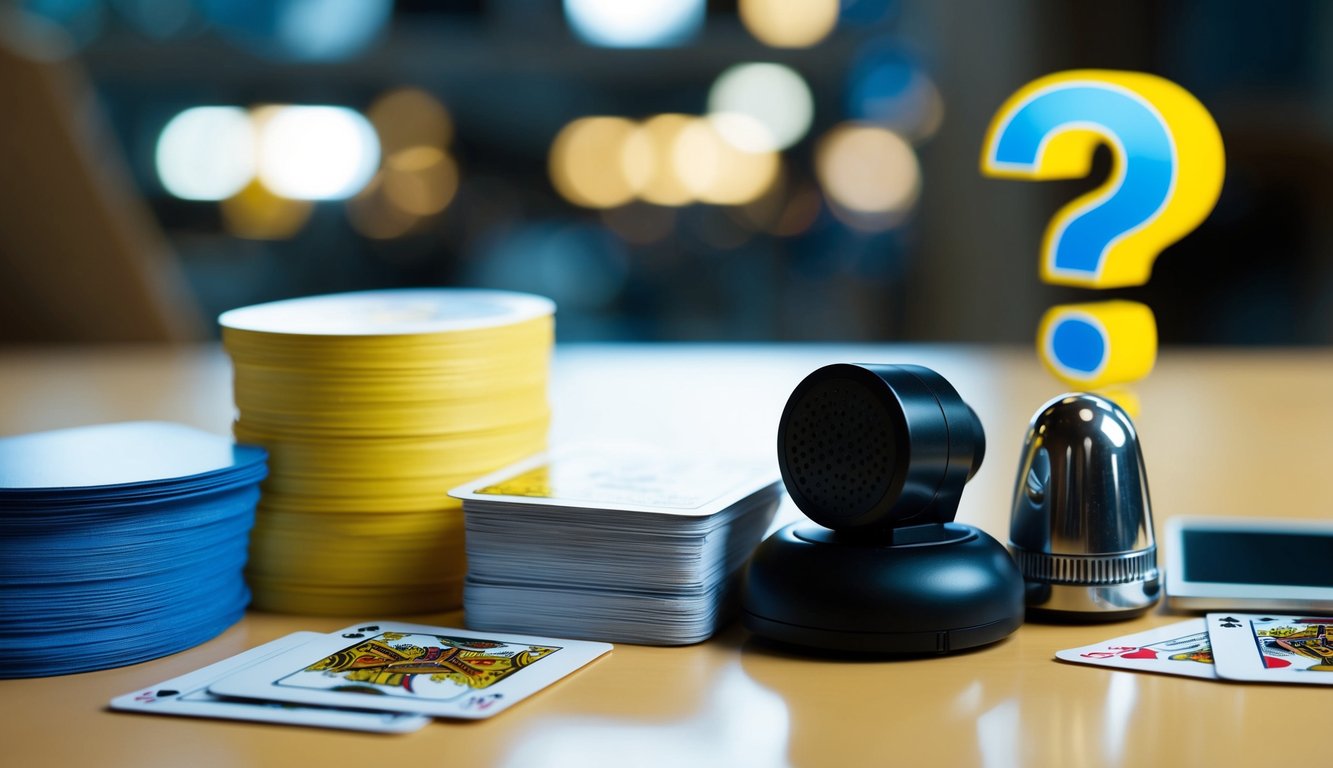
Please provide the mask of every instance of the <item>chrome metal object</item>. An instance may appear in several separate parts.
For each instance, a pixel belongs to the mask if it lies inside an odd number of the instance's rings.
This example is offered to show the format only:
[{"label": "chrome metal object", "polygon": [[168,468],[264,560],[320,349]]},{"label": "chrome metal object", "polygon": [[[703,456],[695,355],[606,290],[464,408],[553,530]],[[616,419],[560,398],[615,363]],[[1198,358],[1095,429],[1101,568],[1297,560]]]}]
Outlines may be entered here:
[{"label": "chrome metal object", "polygon": [[1093,394],[1071,393],[1047,402],[1032,419],[1023,447],[1013,498],[1009,547],[1024,577],[1029,615],[1078,620],[1110,620],[1138,615],[1158,602],[1161,592],[1146,471],[1136,430],[1127,414],[1111,400]]}]

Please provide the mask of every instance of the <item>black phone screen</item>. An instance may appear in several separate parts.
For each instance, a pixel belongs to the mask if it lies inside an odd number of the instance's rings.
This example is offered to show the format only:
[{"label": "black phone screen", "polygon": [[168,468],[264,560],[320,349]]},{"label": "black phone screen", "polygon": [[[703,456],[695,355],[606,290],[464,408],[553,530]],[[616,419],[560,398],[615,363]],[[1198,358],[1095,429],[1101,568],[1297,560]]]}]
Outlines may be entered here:
[{"label": "black phone screen", "polygon": [[1333,534],[1208,530],[1186,530],[1182,532],[1184,577],[1186,581],[1290,586],[1333,587]]}]

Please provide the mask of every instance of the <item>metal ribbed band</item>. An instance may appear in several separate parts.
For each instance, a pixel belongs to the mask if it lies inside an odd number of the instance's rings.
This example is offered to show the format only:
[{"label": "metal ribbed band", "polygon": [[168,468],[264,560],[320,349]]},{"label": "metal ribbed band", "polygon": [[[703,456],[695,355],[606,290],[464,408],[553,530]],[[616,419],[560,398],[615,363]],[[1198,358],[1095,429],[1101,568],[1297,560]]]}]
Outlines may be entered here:
[{"label": "metal ribbed band", "polygon": [[1131,553],[1099,556],[1091,555],[1059,555],[1027,551],[1011,545],[1010,549],[1025,579],[1057,584],[1090,585],[1121,584],[1157,578],[1155,546]]}]

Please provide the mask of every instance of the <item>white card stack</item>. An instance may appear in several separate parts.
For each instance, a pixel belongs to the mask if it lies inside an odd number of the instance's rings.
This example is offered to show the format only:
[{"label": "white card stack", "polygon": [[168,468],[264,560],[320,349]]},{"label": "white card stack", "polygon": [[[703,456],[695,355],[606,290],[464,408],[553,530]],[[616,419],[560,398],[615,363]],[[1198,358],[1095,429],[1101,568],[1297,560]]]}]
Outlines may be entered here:
[{"label": "white card stack", "polygon": [[471,629],[560,634],[570,637],[642,644],[681,645],[707,640],[728,617],[735,604],[739,570],[769,527],[782,494],[772,466],[635,452],[595,450],[540,457],[494,474],[452,492],[463,501],[468,568],[464,589],[465,620]]}]

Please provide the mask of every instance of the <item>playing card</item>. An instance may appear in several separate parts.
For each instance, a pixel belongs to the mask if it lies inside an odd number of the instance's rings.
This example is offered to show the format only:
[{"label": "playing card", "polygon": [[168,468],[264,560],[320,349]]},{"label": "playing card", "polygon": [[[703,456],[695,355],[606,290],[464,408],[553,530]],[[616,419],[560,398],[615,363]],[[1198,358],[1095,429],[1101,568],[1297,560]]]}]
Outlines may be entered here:
[{"label": "playing card", "polygon": [[222,698],[208,692],[207,687],[219,679],[324,636],[314,632],[297,632],[195,671],[115,698],[109,703],[113,709],[146,713],[254,721],[391,733],[416,731],[430,721],[428,717],[390,712],[305,706],[271,702]]},{"label": "playing card", "polygon": [[450,491],[452,497],[473,502],[517,502],[533,508],[546,505],[583,510],[607,510],[618,513],[640,512],[689,518],[708,518],[776,481],[776,473],[766,464],[738,461],[721,461],[695,456],[673,456],[642,448],[623,446],[616,448],[575,447],[552,455],[543,454]]},{"label": "playing card", "polygon": [[1124,669],[1214,679],[1218,676],[1214,664],[1205,621],[1197,618],[1082,647],[1057,652],[1056,657],[1063,661]]},{"label": "playing card", "polygon": [[355,625],[268,659],[208,686],[211,692],[220,695],[327,706],[339,706],[472,719],[488,718],[551,684],[611,650],[610,644],[503,634],[390,622]]},{"label": "playing card", "polygon": [[0,438],[0,497],[52,504],[74,498],[132,499],[164,492],[213,487],[251,475],[263,476],[266,453],[258,447],[233,445],[232,440],[178,424],[162,422],[129,422],[82,427]]},{"label": "playing card", "polygon": [[1216,657],[1217,670],[1220,677],[1231,680],[1333,685],[1333,618],[1252,614],[1209,613],[1207,617],[1208,632]]}]

